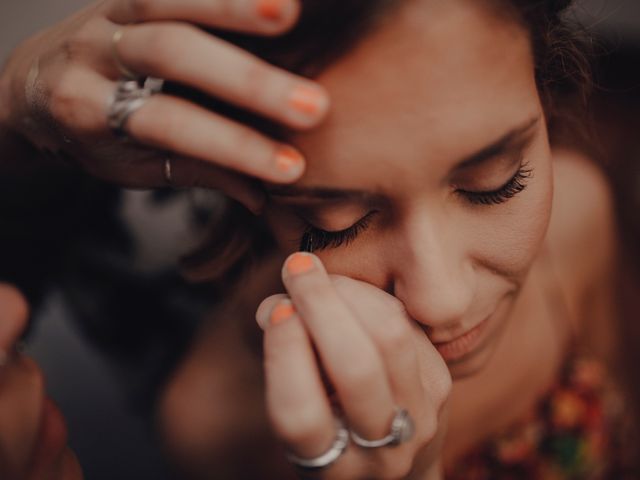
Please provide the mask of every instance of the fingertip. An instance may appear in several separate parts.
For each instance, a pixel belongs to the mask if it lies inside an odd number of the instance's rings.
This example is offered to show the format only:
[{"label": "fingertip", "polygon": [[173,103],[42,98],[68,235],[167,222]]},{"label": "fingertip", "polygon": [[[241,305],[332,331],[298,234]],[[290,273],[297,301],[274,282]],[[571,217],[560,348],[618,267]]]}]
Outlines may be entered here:
[{"label": "fingertip", "polygon": [[257,0],[256,5],[256,12],[265,22],[268,30],[264,33],[268,35],[280,35],[290,31],[300,18],[301,8],[300,0]]},{"label": "fingertip", "polygon": [[286,279],[290,277],[306,274],[318,269],[323,270],[323,266],[321,261],[315,254],[308,252],[295,252],[288,257],[285,261],[282,268],[282,278]]},{"label": "fingertip", "polygon": [[274,154],[275,168],[278,175],[278,181],[282,183],[292,183],[300,179],[304,173],[306,168],[306,162],[304,156],[296,149],[289,145],[281,145],[276,150]]},{"label": "fingertip", "polygon": [[282,323],[296,315],[296,311],[291,300],[287,299],[283,299],[275,305],[270,314],[269,319],[269,325],[273,326],[278,325]]},{"label": "fingertip", "polygon": [[279,303],[290,298],[285,294],[277,294],[266,298],[261,302],[256,312],[256,321],[262,330],[265,330],[269,324],[269,320],[274,309]]},{"label": "fingertip", "polygon": [[295,127],[301,130],[308,130],[317,127],[326,117],[331,107],[331,99],[329,93],[325,87],[316,82],[311,82],[306,84],[301,84],[293,89],[289,97],[289,101],[290,111],[297,114],[291,119],[295,121]]}]

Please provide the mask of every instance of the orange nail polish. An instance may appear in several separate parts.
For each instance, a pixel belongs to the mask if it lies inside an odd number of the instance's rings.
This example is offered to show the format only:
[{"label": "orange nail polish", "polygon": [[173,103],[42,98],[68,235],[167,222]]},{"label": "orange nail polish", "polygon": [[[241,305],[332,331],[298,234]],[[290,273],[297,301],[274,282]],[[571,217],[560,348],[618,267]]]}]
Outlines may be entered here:
[{"label": "orange nail polish", "polygon": [[259,15],[268,20],[277,20],[281,17],[285,5],[288,0],[258,0],[257,5],[257,11]]},{"label": "orange nail polish", "polygon": [[319,114],[324,108],[327,102],[326,97],[319,89],[304,85],[296,86],[289,97],[289,103],[292,108],[306,115],[315,116]]},{"label": "orange nail polish", "polygon": [[288,302],[278,304],[273,310],[270,317],[270,325],[277,325],[282,323],[291,317],[295,314],[295,310],[292,304]]},{"label": "orange nail polish", "polygon": [[290,175],[299,174],[304,166],[304,160],[301,154],[291,147],[287,146],[284,146],[279,148],[276,154],[276,168],[283,173]]},{"label": "orange nail polish", "polygon": [[297,275],[305,273],[311,271],[315,266],[314,260],[310,255],[302,253],[296,253],[289,258],[286,265],[286,270],[288,274],[293,275]]}]

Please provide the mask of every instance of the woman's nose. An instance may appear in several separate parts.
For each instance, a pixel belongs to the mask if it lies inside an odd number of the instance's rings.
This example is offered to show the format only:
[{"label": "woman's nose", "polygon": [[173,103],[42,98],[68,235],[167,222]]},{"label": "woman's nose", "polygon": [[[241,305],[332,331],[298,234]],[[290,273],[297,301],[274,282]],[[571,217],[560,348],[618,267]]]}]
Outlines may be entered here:
[{"label": "woman's nose", "polygon": [[434,225],[421,222],[418,226],[404,231],[403,237],[397,242],[398,248],[395,256],[392,277],[394,295],[403,302],[408,312],[415,321],[434,329],[455,329],[470,307],[475,291],[475,277],[473,265],[460,241],[452,238],[447,238],[446,232],[439,232]]}]

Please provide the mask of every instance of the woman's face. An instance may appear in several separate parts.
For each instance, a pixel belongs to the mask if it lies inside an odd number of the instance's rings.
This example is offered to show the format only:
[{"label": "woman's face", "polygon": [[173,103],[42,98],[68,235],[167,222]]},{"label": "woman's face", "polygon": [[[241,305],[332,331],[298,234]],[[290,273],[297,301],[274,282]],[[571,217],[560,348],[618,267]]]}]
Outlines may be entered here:
[{"label": "woman's face", "polygon": [[309,164],[304,178],[294,186],[272,188],[267,218],[284,252],[297,250],[305,231],[329,271],[365,281],[394,294],[437,347],[455,376],[469,375],[485,364],[505,326],[508,312],[544,238],[550,214],[552,190],[551,161],[545,122],[534,78],[533,60],[527,33],[514,19],[491,11],[484,2],[473,0],[413,0],[317,79],[332,95],[332,111],[322,127],[295,136],[292,141],[305,155]]}]

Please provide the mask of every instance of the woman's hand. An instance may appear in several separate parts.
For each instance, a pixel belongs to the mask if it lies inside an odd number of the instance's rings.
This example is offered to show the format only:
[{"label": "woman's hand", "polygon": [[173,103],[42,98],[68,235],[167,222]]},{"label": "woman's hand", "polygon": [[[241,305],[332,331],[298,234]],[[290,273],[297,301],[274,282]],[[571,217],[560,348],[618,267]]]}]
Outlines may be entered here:
[{"label": "woman's hand", "polygon": [[16,352],[14,347],[26,325],[28,314],[27,304],[22,296],[13,288],[4,284],[0,284],[0,478],[10,480],[77,480],[82,478],[81,469],[73,453],[66,447],[66,428],[61,413],[45,395],[43,375],[35,362],[24,355]]},{"label": "woman's hand", "polygon": [[328,451],[337,436],[330,390],[335,388],[335,399],[348,427],[364,439],[375,440],[388,436],[396,407],[406,408],[415,425],[415,432],[409,440],[397,446],[364,449],[351,442],[342,456],[336,462],[319,472],[323,478],[440,478],[440,452],[443,431],[442,416],[451,385],[451,379],[445,363],[419,327],[409,319],[401,303],[394,297],[370,285],[344,277],[329,277],[318,258],[310,254],[296,253],[288,259],[283,269],[283,278],[288,294],[270,297],[263,302],[257,312],[257,320],[265,330],[264,348],[267,390],[267,408],[276,433],[294,455],[305,459],[314,458]]},{"label": "woman's hand", "polygon": [[253,209],[258,209],[263,197],[246,175],[277,183],[288,183],[300,178],[305,163],[298,152],[244,125],[185,100],[165,94],[155,94],[126,122],[126,133],[135,142],[127,142],[117,138],[108,127],[108,108],[124,71],[165,79],[197,89],[210,96],[254,112],[295,129],[311,128],[322,119],[328,108],[327,93],[316,83],[270,65],[244,50],[206,33],[196,25],[266,36],[282,34],[296,22],[300,7],[297,0],[109,0],[99,2],[25,42],[15,51],[0,76],[0,127],[20,134],[39,148],[60,152],[71,157],[89,173],[124,186],[141,188],[166,186],[165,160],[169,154],[172,161],[171,182],[173,186],[201,186],[218,188]]}]

